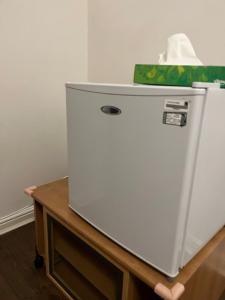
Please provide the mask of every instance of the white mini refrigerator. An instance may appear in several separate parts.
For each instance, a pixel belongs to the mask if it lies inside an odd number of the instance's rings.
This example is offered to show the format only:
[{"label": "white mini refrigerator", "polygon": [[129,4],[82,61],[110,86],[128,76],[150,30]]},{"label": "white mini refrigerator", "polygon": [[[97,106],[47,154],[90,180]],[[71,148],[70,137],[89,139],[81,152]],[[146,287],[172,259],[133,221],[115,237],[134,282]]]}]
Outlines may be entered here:
[{"label": "white mini refrigerator", "polygon": [[176,277],[179,271],[225,224],[225,90],[218,88],[194,88],[130,85],[117,85],[82,83],[66,83],[69,166],[69,205],[77,213],[96,228],[127,250],[170,277]]}]

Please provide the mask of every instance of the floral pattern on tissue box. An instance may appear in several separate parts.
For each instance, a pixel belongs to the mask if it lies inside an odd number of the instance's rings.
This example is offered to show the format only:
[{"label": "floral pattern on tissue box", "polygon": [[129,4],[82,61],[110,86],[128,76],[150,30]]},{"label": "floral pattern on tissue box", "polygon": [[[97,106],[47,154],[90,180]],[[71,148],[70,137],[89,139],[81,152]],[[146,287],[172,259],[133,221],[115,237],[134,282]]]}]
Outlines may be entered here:
[{"label": "floral pattern on tissue box", "polygon": [[220,82],[222,88],[225,88],[225,66],[198,66],[176,65],[151,65],[135,64],[134,83],[154,85],[184,86],[191,87],[193,82]]}]

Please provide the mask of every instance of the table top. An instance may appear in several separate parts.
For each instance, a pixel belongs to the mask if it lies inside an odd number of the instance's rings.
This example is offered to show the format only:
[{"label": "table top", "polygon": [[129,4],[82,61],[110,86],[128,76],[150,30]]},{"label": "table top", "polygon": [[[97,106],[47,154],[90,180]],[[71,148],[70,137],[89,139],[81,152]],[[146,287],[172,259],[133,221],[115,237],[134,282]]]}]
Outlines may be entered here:
[{"label": "table top", "polygon": [[169,288],[173,286],[177,283],[186,284],[196,271],[225,238],[225,228],[218,232],[216,236],[181,270],[178,276],[171,283],[167,277],[158,271],[130,253],[101,233],[84,220],[77,214],[68,207],[68,178],[64,178],[38,187],[34,191],[32,195],[35,201],[36,201],[45,207],[72,230],[77,233],[102,252],[128,270],[147,284],[153,288],[159,283],[160,283]]}]

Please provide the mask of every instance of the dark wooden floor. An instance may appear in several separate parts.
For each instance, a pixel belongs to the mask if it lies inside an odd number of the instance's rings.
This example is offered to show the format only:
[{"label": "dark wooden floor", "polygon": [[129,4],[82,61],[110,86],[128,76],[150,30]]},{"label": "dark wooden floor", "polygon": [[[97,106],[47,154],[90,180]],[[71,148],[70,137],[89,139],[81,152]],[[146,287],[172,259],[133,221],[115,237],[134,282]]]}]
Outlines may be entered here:
[{"label": "dark wooden floor", "polygon": [[66,299],[50,281],[45,274],[44,269],[36,270],[33,264],[35,255],[34,228],[34,224],[32,223],[4,235],[0,236],[0,299],[4,300],[65,300]]}]

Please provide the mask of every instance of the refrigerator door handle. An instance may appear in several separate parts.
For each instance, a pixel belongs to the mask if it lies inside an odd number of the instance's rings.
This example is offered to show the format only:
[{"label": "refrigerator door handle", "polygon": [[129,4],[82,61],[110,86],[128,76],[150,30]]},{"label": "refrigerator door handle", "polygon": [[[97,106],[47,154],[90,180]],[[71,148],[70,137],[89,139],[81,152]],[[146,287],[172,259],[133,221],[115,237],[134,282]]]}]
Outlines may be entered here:
[{"label": "refrigerator door handle", "polygon": [[108,106],[103,106],[101,107],[101,111],[106,114],[113,115],[118,115],[122,113],[122,111],[118,108],[114,106],[110,106],[106,105]]}]

